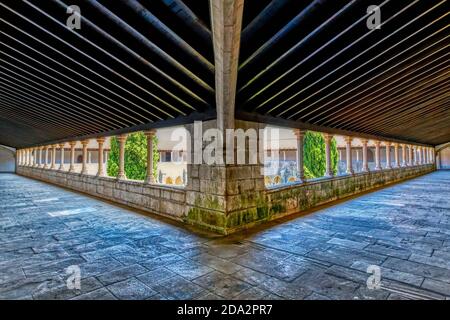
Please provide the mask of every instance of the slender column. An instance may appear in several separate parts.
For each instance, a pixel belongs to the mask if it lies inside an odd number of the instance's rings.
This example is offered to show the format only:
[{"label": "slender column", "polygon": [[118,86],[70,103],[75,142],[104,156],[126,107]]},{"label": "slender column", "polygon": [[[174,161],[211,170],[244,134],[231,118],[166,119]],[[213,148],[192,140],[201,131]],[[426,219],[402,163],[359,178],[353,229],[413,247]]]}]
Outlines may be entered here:
[{"label": "slender column", "polygon": [[304,181],[305,180],[304,171],[304,156],[303,151],[304,139],[305,131],[303,130],[297,129],[293,132],[296,136],[297,140],[297,165],[298,177],[300,181]]},{"label": "slender column", "polygon": [[391,143],[389,142],[384,143],[386,144],[386,169],[392,169],[391,162],[391,154],[390,150],[391,152],[390,146],[391,148]]},{"label": "slender column", "polygon": [[51,148],[52,148],[51,163],[50,169],[55,169],[56,167],[56,145],[52,145]]},{"label": "slender column", "polygon": [[412,145],[409,145],[408,148],[408,160],[409,166],[413,166],[414,164],[413,159],[414,161],[413,156],[413,150]]},{"label": "slender column", "polygon": [[421,165],[422,163],[421,151],[421,147],[417,146],[416,149],[416,153],[417,159],[416,161],[417,165]]},{"label": "slender column", "polygon": [[406,151],[406,145],[404,144],[402,144],[402,167],[406,167],[407,166]]},{"label": "slender column", "polygon": [[346,146],[346,158],[347,166],[346,173],[349,174],[354,174],[354,172],[352,164],[352,150],[351,145],[352,147],[352,142],[353,138],[348,136],[346,138],[345,136]]},{"label": "slender column", "polygon": [[423,165],[427,162],[424,161],[426,160],[425,157],[424,147],[420,147],[420,155],[421,165]]},{"label": "slender column", "polygon": [[65,144],[64,143],[60,143],[62,144],[59,144],[60,152],[60,164],[59,169],[60,171],[64,171],[65,170],[64,157],[64,148]]},{"label": "slender column", "polygon": [[28,149],[28,166],[30,166],[30,168],[33,164],[32,153],[32,149]]},{"label": "slender column", "polygon": [[400,163],[399,156],[400,158],[399,151],[399,145],[398,143],[394,143],[394,157],[395,161],[394,166],[395,168],[399,168],[400,167]]},{"label": "slender column", "polygon": [[424,164],[428,164],[428,149],[429,148],[425,147],[423,149],[424,160]]},{"label": "slender column", "polygon": [[69,141],[70,149],[70,163],[69,172],[73,173],[74,171],[75,173],[75,151],[76,141],[71,141],[70,143]]},{"label": "slender column", "polygon": [[45,151],[44,158],[45,158],[44,160],[44,164],[43,168],[46,169],[48,168],[48,160],[49,150],[49,146],[44,146]]},{"label": "slender column", "polygon": [[83,140],[82,142],[81,140],[82,148],[82,167],[81,174],[87,175],[88,174],[87,165],[87,152],[89,141],[90,140]]},{"label": "slender column", "polygon": [[32,161],[32,165],[33,167],[37,167],[37,148],[33,148],[32,151],[32,156],[33,154]]},{"label": "slender column", "polygon": [[102,138],[97,138],[98,148],[98,169],[97,176],[99,177],[103,177],[104,175],[103,161],[104,147],[105,138],[101,137]]},{"label": "slender column", "polygon": [[333,135],[325,133],[326,134],[323,134],[325,142],[326,163],[326,169],[325,176],[328,177],[332,177],[334,174],[332,167],[331,152],[331,142],[333,138]]},{"label": "slender column", "polygon": [[43,167],[43,151],[44,147],[39,147],[39,167],[43,168],[41,167]]},{"label": "slender column", "polygon": [[117,179],[122,180],[126,179],[125,168],[125,147],[127,136],[128,135],[124,134],[118,136],[117,139],[119,143],[119,166],[118,175]]},{"label": "slender column", "polygon": [[366,139],[361,139],[362,146],[362,157],[363,159],[362,172],[369,172],[368,161],[368,140]]},{"label": "slender column", "polygon": [[153,172],[153,139],[156,133],[156,131],[154,130],[150,130],[143,133],[146,135],[147,141],[147,169],[145,183],[149,184],[153,184],[155,182]]},{"label": "slender column", "polygon": [[381,170],[381,160],[380,162],[381,155],[380,148],[381,142],[379,141],[375,141],[375,170]]}]

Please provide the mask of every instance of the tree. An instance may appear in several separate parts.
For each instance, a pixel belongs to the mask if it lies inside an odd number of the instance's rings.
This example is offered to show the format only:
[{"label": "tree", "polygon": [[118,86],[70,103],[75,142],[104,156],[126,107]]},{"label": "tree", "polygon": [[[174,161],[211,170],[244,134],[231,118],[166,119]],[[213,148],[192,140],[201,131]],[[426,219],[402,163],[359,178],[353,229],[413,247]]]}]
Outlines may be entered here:
[{"label": "tree", "polygon": [[[304,160],[305,174],[306,178],[315,178],[324,176],[326,169],[325,141],[322,133],[307,131],[304,138]],[[335,139],[332,139],[331,146],[331,152],[332,168],[335,175],[337,173],[338,163],[338,154],[337,147]]]},{"label": "tree", "polygon": [[[133,133],[128,136],[125,146],[125,171],[127,178],[135,180],[144,180],[146,176],[147,162],[147,139],[143,132],[136,132],[138,133]],[[118,175],[119,157],[119,144],[115,136],[111,140],[111,149],[108,160],[107,167],[107,175],[116,177]],[[157,165],[159,161],[159,153],[157,147],[158,141],[156,135],[153,138],[153,176],[156,176],[157,170]]]}]

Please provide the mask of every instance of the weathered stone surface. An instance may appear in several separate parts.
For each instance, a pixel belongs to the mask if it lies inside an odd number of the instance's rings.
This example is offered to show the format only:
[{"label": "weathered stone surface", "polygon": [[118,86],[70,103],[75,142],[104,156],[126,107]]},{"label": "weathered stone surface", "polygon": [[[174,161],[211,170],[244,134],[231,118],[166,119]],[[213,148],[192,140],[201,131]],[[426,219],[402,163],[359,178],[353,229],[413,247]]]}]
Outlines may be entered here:
[{"label": "weathered stone surface", "polygon": [[[450,172],[436,172],[425,176],[319,210],[314,214],[258,227],[248,232],[223,238],[209,233],[198,234],[149,216],[140,215],[133,211],[47,184],[15,175],[0,175],[0,299],[221,299],[225,298],[250,299],[444,299],[449,297],[450,270],[447,263],[450,250],[450,199],[441,195],[450,192]],[[66,268],[72,265],[80,266],[81,273],[81,290],[68,290]],[[369,290],[365,282],[371,274],[366,270],[369,265],[381,266],[381,290]]]}]

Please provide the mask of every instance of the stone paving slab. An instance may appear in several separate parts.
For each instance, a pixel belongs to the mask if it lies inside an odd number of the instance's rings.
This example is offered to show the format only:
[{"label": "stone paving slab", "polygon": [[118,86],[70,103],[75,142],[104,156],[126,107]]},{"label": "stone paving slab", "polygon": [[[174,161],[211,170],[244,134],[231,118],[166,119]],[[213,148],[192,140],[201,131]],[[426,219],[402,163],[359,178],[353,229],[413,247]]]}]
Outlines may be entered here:
[{"label": "stone paving slab", "polygon": [[[12,174],[0,174],[0,299],[243,299],[254,300],[277,299],[303,299],[314,300],[337,299],[450,299],[450,171],[440,171],[324,208],[309,215],[279,222],[275,222],[227,237],[193,232],[154,216],[144,216],[133,211],[48,184]],[[379,266],[381,273],[381,288],[373,290],[367,287],[368,267]],[[81,274],[81,288],[69,289],[67,285],[69,278],[68,267],[79,266]]]}]

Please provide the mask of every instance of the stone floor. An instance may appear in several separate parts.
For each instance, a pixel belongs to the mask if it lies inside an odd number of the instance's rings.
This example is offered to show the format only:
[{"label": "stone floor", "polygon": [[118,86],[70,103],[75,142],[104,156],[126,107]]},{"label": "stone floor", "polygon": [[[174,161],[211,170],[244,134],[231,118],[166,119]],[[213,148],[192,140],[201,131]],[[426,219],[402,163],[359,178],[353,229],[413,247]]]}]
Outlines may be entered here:
[{"label": "stone floor", "polygon": [[[0,174],[0,298],[7,299],[291,299],[450,299],[450,172],[441,171],[425,176],[319,210],[309,215],[267,225],[245,233],[226,238],[197,234],[158,218],[146,216],[108,203],[37,181],[10,174]],[[66,272],[69,266],[79,266],[82,278],[80,290],[68,289],[66,283],[71,274]],[[367,271],[369,265],[379,266],[381,270],[381,288],[368,290],[367,281],[370,275]]]}]

